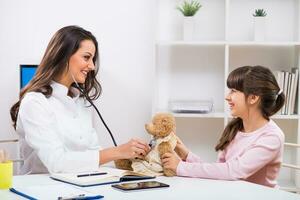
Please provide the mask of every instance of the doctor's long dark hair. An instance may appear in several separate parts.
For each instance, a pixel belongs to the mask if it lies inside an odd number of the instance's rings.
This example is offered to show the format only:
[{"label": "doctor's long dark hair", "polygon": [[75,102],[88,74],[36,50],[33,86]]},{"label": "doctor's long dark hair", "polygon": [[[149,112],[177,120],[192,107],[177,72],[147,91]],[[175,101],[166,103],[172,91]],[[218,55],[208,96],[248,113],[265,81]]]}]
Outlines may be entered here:
[{"label": "doctor's long dark hair", "polygon": [[[97,81],[96,76],[98,72],[99,67],[98,54],[98,43],[96,39],[92,34],[92,33],[80,27],[76,26],[66,26],[57,31],[52,38],[49,43],[47,47],[43,57],[37,69],[36,73],[32,79],[21,91],[19,97],[19,101],[12,106],[10,113],[14,128],[16,128],[16,125],[18,114],[20,104],[25,94],[29,92],[39,92],[46,96],[47,98],[51,96],[52,92],[52,89],[50,85],[53,80],[63,74],[68,68],[68,63],[71,56],[79,49],[80,45],[83,40],[90,40],[94,43],[95,47],[95,54],[93,60],[95,66],[95,70],[88,72],[87,77],[84,84],[79,84],[81,88],[83,88],[90,99],[93,100],[97,99],[100,95],[102,90],[100,83]],[[82,95],[83,99],[85,97]]]},{"label": "doctor's long dark hair", "polygon": [[[273,115],[280,110],[284,103],[285,99],[285,95],[281,92],[278,84],[272,72],[268,68],[260,66],[246,66],[235,69],[229,75],[227,79],[227,87],[231,89],[235,89],[241,92],[243,92],[246,98],[250,95],[256,95],[260,97],[259,107],[262,115],[265,119],[269,120],[269,117]],[[236,136],[237,132],[243,129],[243,122],[241,118],[236,118],[229,122],[224,131],[218,143],[215,148],[216,151],[223,150],[227,147],[234,138]]]}]

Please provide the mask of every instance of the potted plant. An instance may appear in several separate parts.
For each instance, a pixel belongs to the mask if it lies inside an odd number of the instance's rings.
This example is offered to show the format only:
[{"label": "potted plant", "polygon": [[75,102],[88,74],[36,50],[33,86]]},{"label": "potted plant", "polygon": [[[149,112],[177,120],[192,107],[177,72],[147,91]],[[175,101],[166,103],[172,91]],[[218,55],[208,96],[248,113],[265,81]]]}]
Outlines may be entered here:
[{"label": "potted plant", "polygon": [[178,10],[182,13],[184,17],[183,26],[183,39],[186,40],[191,40],[193,39],[194,25],[194,17],[195,15],[202,6],[197,0],[193,0],[189,1],[184,1],[181,5],[177,7],[177,11]]},{"label": "potted plant", "polygon": [[263,9],[256,9],[254,13],[253,12],[254,22],[254,41],[264,41],[265,39],[265,21],[267,14],[265,10]]}]

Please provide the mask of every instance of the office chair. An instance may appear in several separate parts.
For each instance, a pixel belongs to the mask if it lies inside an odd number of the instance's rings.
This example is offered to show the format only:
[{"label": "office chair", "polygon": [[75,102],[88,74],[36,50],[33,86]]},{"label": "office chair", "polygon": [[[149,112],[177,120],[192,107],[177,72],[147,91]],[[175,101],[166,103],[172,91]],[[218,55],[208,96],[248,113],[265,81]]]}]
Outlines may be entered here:
[{"label": "office chair", "polygon": [[[24,161],[18,157],[20,157],[19,151],[19,140],[17,139],[8,139],[6,140],[0,140],[0,149],[3,149],[8,152],[9,156],[9,158],[14,164],[14,174],[19,174],[20,164]],[[16,149],[16,154],[18,154],[14,156],[14,158],[12,157],[13,153],[9,151],[8,150],[7,146],[9,145],[11,144],[15,145]]]},{"label": "office chair", "polygon": [[[300,194],[300,187],[296,185],[295,187],[280,187],[280,189],[284,190],[289,192],[298,193]],[[294,170],[298,170],[300,173],[300,165],[287,163],[282,163],[282,165],[280,166]],[[294,143],[284,143],[285,147],[292,148],[300,149],[300,144]],[[296,182],[295,184],[297,184]],[[299,155],[298,156],[299,158]]]}]

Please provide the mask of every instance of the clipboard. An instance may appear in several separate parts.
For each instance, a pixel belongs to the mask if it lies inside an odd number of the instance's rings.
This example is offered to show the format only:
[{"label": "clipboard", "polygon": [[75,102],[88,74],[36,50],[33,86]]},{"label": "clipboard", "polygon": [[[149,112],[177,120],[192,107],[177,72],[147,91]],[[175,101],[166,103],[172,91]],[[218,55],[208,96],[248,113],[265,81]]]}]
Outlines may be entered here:
[{"label": "clipboard", "polygon": [[25,198],[29,200],[36,200],[41,199],[48,200],[58,199],[56,200],[73,199],[87,200],[89,199],[91,200],[96,199],[100,199],[104,197],[103,195],[91,193],[86,191],[81,190],[72,186],[64,184],[57,184],[56,185],[52,185],[30,186],[23,186],[12,188],[9,189],[9,191]]}]

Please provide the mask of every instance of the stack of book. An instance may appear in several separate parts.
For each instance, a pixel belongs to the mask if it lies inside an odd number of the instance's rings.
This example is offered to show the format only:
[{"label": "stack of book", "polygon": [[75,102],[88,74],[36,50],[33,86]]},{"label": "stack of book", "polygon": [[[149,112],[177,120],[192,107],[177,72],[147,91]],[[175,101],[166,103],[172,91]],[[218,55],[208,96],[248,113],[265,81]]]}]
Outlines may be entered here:
[{"label": "stack of book", "polygon": [[279,86],[285,95],[285,102],[283,107],[282,108],[279,112],[279,114],[286,115],[297,114],[297,106],[298,86],[299,72],[298,68],[292,68],[291,72],[287,71],[276,71],[275,74]]}]

